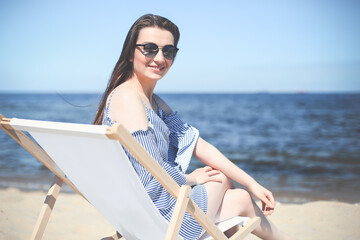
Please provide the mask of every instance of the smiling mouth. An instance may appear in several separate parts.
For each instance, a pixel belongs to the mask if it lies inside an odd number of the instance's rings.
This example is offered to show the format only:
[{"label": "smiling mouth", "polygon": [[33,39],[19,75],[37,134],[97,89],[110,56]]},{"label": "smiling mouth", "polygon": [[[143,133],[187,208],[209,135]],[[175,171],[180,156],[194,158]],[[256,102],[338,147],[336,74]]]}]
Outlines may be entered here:
[{"label": "smiling mouth", "polygon": [[161,71],[165,69],[165,67],[163,66],[152,66],[150,65],[149,67],[156,71]]}]

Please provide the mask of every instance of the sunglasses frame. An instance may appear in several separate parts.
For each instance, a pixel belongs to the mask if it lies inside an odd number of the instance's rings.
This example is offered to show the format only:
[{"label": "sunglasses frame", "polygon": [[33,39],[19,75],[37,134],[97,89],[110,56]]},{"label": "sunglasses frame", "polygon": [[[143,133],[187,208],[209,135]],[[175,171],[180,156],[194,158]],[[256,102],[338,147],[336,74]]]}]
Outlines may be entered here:
[{"label": "sunglasses frame", "polygon": [[[163,47],[159,47],[157,44],[153,43],[146,43],[142,44],[138,44],[134,45],[137,47],[141,47],[140,46],[144,48],[145,46],[149,45],[153,45],[157,47],[157,49],[156,50],[151,52],[145,53],[143,49],[141,51],[146,57],[153,58],[157,55],[160,49],[161,49],[164,57],[169,60],[174,60],[177,53],[179,49],[176,47],[172,45],[167,45]],[[174,51],[172,55],[174,56],[170,57],[164,53],[163,49],[168,47],[170,47],[175,50]]]}]

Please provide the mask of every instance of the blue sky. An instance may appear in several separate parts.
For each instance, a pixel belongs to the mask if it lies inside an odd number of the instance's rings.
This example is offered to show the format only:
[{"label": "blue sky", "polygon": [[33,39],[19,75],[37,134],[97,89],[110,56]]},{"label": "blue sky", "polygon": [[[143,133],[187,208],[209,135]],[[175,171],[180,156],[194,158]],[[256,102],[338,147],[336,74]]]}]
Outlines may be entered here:
[{"label": "blue sky", "polygon": [[105,88],[112,70],[120,54],[123,42],[130,27],[137,18],[146,13],[158,14],[168,18],[179,26],[181,33],[178,56],[171,70],[157,85],[157,92],[326,92],[360,91],[360,1],[323,1],[319,0],[289,1],[185,1],[173,3],[169,1],[56,1],[52,0],[36,1],[23,1],[1,0],[0,5],[0,92],[102,92]]}]

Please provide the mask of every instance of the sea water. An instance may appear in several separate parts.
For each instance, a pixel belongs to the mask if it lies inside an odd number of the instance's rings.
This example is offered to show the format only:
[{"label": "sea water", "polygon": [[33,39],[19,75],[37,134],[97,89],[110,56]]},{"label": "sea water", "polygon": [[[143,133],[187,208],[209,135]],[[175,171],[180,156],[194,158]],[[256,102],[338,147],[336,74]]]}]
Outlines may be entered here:
[{"label": "sea water", "polygon": [[[178,112],[182,119],[198,129],[202,138],[214,145],[226,156],[272,192],[279,201],[300,202],[314,200],[338,200],[350,202],[359,202],[360,196],[360,94],[159,94],[173,110]],[[0,96],[0,113],[7,117],[25,118],[42,120],[92,124],[101,94],[5,94]],[[0,187],[13,187],[29,190],[44,190],[48,188],[53,174],[1,130],[0,131]],[[199,160],[193,158],[188,171],[204,165]]]}]

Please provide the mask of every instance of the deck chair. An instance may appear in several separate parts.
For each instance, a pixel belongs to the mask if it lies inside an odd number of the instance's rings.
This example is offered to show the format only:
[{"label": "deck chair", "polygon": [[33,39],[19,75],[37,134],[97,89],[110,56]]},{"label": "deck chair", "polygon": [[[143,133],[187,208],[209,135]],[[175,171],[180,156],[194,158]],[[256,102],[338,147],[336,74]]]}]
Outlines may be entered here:
[{"label": "deck chair", "polygon": [[[41,239],[63,181],[93,205],[109,222],[116,230],[112,236],[102,239],[120,239],[124,240],[141,239],[152,239],[156,240],[163,239],[181,239],[179,231],[185,211],[189,212],[203,227],[206,232],[200,239],[210,239],[223,240],[228,239],[223,232],[236,225],[243,225],[230,239],[241,239],[250,233],[260,222],[259,218],[252,219],[237,217],[228,220],[216,226],[190,198],[191,186],[179,186],[123,126],[117,124],[111,127],[95,125],[64,123],[21,119],[9,119],[0,114],[1,128],[16,141],[55,174],[55,181],[49,190],[32,235],[30,239]],[[124,151],[123,146],[129,150],[136,158],[166,189],[177,201],[171,221],[166,221],[160,214],[147,194]],[[28,137],[23,131],[29,133],[32,137]]]}]

